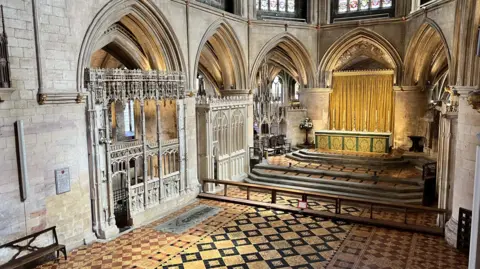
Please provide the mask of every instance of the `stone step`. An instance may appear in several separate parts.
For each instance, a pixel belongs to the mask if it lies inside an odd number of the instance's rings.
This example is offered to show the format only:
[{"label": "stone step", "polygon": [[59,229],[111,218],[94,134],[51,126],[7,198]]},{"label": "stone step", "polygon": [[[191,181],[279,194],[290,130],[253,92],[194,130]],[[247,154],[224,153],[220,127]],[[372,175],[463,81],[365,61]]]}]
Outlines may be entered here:
[{"label": "stone step", "polygon": [[313,178],[300,176],[273,174],[258,169],[254,169],[249,175],[250,179],[267,182],[274,183],[280,182],[284,185],[305,187],[324,190],[330,190],[348,193],[355,193],[365,195],[387,197],[394,197],[400,199],[420,198],[423,197],[423,187],[410,187],[404,188],[392,186],[382,186],[364,183],[325,179]]},{"label": "stone step", "polygon": [[[322,157],[330,157],[347,159],[364,160],[374,161],[391,162],[395,162],[402,161],[405,159],[401,156],[395,156],[385,157],[377,156],[377,157],[365,155],[355,155],[355,153],[346,153],[344,154],[340,153],[318,152],[307,150],[302,149],[297,152],[303,155],[309,156]],[[361,154],[360,151],[359,154]]]},{"label": "stone step", "polygon": [[422,178],[410,178],[406,179],[402,178],[396,178],[384,176],[379,176],[375,177],[369,174],[365,173],[359,173],[339,171],[335,171],[318,169],[298,167],[292,166],[292,167],[273,165],[263,163],[255,166],[254,169],[275,170],[273,171],[291,172],[314,175],[323,176],[337,177],[347,179],[355,179],[373,182],[382,182],[412,186],[413,189],[423,186],[423,182]]},{"label": "stone step", "polygon": [[310,184],[294,184],[296,185],[289,184],[283,180],[275,180],[267,178],[263,178],[250,174],[249,178],[245,179],[245,182],[249,183],[262,185],[269,186],[289,188],[300,190],[302,191],[315,192],[332,195],[346,196],[350,197],[381,201],[396,203],[418,204],[422,204],[422,193],[419,193],[414,196],[408,197],[399,197],[392,195],[378,195],[381,194],[377,192],[363,193],[354,192],[355,189],[349,192],[347,188],[334,189],[336,188],[319,188],[319,186],[313,186]]},{"label": "stone step", "polygon": [[380,168],[397,167],[406,165],[409,163],[407,160],[385,161],[382,159],[368,160],[370,159],[354,159],[343,156],[327,156],[329,157],[312,156],[303,154],[299,151],[296,152],[293,152],[285,155],[288,158],[297,161],[311,163],[332,164],[348,166],[361,166],[367,168],[372,168],[376,169]]}]

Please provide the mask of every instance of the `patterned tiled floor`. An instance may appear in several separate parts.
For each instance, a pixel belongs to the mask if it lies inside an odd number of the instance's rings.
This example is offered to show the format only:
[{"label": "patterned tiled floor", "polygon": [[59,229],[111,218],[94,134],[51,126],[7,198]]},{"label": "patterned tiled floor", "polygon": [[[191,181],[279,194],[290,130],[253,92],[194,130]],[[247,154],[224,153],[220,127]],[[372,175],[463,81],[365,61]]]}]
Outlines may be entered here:
[{"label": "patterned tiled floor", "polygon": [[[61,260],[58,264],[51,262],[37,268],[83,268],[87,269],[130,268],[148,269],[153,268],[190,268],[194,269],[211,268],[375,268],[467,268],[467,258],[448,246],[442,238],[348,223],[266,209],[207,200],[202,199],[166,217],[141,228],[131,231],[108,243],[98,243],[72,251],[67,262]],[[204,204],[222,208],[219,213],[194,226],[181,234],[175,234],[158,232],[153,228],[164,222],[174,218],[199,205]],[[365,209],[353,206],[343,206],[343,213],[352,215],[369,214]],[[334,210],[334,205],[318,201],[309,201],[310,207],[319,210]],[[277,198],[279,204],[296,205],[299,199],[281,196]],[[266,200],[270,198],[268,194],[251,192],[252,200]],[[434,220],[420,216],[411,216],[411,222],[432,222]],[[244,192],[237,189],[231,189],[228,196],[245,196]],[[394,214],[384,214],[387,219],[401,218]],[[375,212],[380,215],[384,212]]]}]

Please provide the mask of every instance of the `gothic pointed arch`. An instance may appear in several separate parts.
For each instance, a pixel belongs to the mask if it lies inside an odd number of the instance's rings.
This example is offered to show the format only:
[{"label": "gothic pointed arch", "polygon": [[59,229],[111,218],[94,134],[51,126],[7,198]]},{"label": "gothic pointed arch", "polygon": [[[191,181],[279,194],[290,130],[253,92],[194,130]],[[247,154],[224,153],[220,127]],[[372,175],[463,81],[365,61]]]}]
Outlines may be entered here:
[{"label": "gothic pointed arch", "polygon": [[[255,88],[258,86],[258,73],[261,66],[266,60],[268,64],[282,69],[290,75],[303,87],[311,88],[315,86],[314,77],[313,64],[309,52],[301,42],[301,41],[289,33],[283,33],[274,37],[261,49],[254,62],[250,76],[250,87]],[[272,71],[272,78],[276,75]],[[278,69],[277,73],[281,71]]]},{"label": "gothic pointed arch", "polygon": [[238,38],[235,32],[228,22],[223,19],[219,19],[208,28],[201,41],[197,52],[193,74],[198,74],[200,70],[211,82],[216,91],[220,92],[224,90],[237,89],[239,90],[246,89],[246,71],[245,56]]},{"label": "gothic pointed arch", "polygon": [[[88,28],[81,46],[78,62],[77,75],[77,86],[79,90],[83,88],[83,75],[85,68],[91,67],[93,55],[97,56],[96,61],[111,62],[112,57],[120,63],[110,65],[120,67],[146,69],[153,69],[175,71],[186,71],[185,64],[178,41],[171,27],[156,5],[149,0],[142,1],[130,0],[123,1],[111,1],[99,11]],[[100,55],[105,55],[105,59],[99,59]],[[94,55],[100,51],[99,55]]]},{"label": "gothic pointed arch", "polygon": [[394,47],[383,37],[374,31],[364,28],[358,28],[349,32],[337,40],[327,51],[320,63],[318,70],[319,83],[321,87],[326,87],[331,86],[331,76],[333,71],[347,70],[358,64],[360,60],[369,62],[369,66],[375,66],[375,69],[393,69],[395,72],[394,83],[400,82],[402,74],[402,69],[403,65],[400,56]]},{"label": "gothic pointed arch", "polygon": [[404,85],[421,85],[432,84],[447,72],[449,77],[453,69],[449,71],[449,66],[451,66],[451,57],[447,42],[441,30],[436,23],[429,19],[427,19],[419,28],[409,43],[406,54],[405,61],[405,68]]}]

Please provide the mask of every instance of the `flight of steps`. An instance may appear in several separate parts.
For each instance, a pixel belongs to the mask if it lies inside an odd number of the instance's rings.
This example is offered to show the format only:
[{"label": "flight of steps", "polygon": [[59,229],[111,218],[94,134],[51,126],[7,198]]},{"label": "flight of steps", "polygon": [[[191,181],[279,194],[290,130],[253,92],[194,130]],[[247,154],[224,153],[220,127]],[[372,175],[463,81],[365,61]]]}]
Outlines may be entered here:
[{"label": "flight of steps", "polygon": [[303,149],[286,154],[286,157],[295,161],[310,163],[321,163],[350,166],[359,166],[377,169],[382,168],[397,167],[409,164],[409,160],[407,160],[401,156],[395,157],[383,158],[363,156],[359,156],[347,154],[343,155],[330,153],[326,153],[314,152]]},{"label": "flight of steps", "polygon": [[306,191],[316,192],[334,195],[338,195],[389,202],[416,204],[421,204],[423,195],[423,183],[421,178],[411,179],[404,179],[385,177],[374,177],[369,174],[313,169],[296,167],[291,167],[271,165],[262,163],[254,167],[248,177],[245,181],[249,183],[280,187],[286,187]]}]

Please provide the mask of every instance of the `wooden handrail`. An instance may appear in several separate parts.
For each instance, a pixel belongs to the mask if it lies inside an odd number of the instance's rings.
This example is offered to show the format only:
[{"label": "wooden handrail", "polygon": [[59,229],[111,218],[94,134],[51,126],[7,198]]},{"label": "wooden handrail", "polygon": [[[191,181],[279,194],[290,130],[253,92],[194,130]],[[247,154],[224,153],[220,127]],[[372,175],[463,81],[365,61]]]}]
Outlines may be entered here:
[{"label": "wooden handrail", "polygon": [[376,201],[359,198],[349,197],[345,196],[324,194],[320,193],[303,191],[281,187],[267,186],[255,184],[239,182],[221,180],[207,179],[202,179],[202,186],[207,183],[211,183],[241,187],[245,187],[249,189],[265,190],[271,192],[278,192],[290,194],[299,195],[303,197],[312,197],[319,198],[336,200],[340,202],[342,201],[353,202],[378,206],[384,206],[388,207],[404,209],[419,210],[440,214],[445,214],[447,211],[444,209],[440,209],[429,207],[422,206],[418,205],[413,205],[401,203],[395,203],[380,201]]}]

